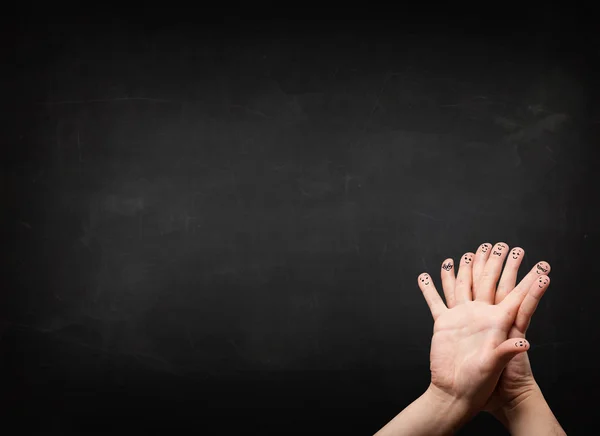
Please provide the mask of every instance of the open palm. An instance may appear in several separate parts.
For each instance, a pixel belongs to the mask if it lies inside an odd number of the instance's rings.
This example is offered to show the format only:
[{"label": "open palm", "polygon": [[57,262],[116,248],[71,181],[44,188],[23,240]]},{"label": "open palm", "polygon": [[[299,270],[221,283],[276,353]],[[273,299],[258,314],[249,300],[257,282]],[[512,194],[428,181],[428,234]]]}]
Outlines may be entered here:
[{"label": "open palm", "polygon": [[[493,247],[489,245],[488,250],[491,254],[478,272],[478,279],[473,287],[474,253],[467,253],[461,259],[458,275],[454,277],[452,260],[447,258],[442,267],[442,283],[446,300],[445,305],[436,289],[428,273],[419,275],[419,285],[429,306],[435,322],[430,356],[431,384],[452,397],[465,400],[474,408],[482,408],[493,393],[504,368],[511,359],[530,348],[526,339],[516,337],[509,339],[515,321],[523,315],[521,306],[527,299],[529,289],[525,285],[515,288],[496,305],[496,285],[509,250],[507,244],[499,243]],[[531,287],[539,285],[532,282]]]},{"label": "open palm", "polygon": [[507,313],[499,307],[476,301],[471,301],[455,307],[440,316],[435,323],[430,356],[430,366],[433,384],[447,392],[452,392],[459,397],[466,397],[479,404],[485,403],[494,389],[504,365],[517,351],[513,344],[499,348],[507,339],[507,332],[510,326]]}]

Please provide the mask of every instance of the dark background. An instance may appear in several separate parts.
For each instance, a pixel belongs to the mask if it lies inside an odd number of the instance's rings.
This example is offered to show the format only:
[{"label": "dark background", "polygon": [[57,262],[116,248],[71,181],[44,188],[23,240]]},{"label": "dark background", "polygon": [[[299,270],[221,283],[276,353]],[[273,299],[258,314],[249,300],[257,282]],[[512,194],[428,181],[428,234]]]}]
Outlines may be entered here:
[{"label": "dark background", "polygon": [[[599,381],[594,354],[599,335],[597,305],[598,194],[594,185],[600,117],[597,86],[599,44],[587,11],[548,7],[529,11],[507,7],[477,14],[434,9],[396,15],[383,9],[359,10],[347,19],[304,17],[296,9],[285,17],[257,19],[243,11],[192,13],[158,11],[49,15],[28,12],[3,19],[1,230],[3,234],[1,306],[2,412],[5,425],[42,434],[186,429],[203,434],[240,434],[372,434],[425,390],[429,379],[428,355],[433,322],[415,280],[423,270],[437,276],[441,260],[475,250],[480,243],[502,241],[527,250],[522,274],[541,259],[552,264],[552,284],[536,313],[529,331],[533,372],[557,417],[569,434],[592,434]],[[506,434],[500,423],[481,413],[460,434]]]}]

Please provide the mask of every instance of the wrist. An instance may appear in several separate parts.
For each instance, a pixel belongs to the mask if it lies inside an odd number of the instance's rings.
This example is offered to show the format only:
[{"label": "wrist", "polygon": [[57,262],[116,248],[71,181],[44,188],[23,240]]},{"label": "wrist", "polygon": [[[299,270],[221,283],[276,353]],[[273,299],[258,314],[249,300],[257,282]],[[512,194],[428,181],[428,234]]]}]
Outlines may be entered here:
[{"label": "wrist", "polygon": [[536,404],[541,401],[546,403],[540,388],[535,381],[527,387],[522,388],[521,392],[512,399],[504,404],[493,413],[496,417],[501,416],[505,421],[525,408],[529,407],[532,404]]},{"label": "wrist", "polygon": [[377,433],[376,436],[396,436],[400,435],[421,436],[444,436],[453,434],[472,417],[470,410],[464,402],[449,395],[431,384],[428,389],[418,398],[408,406]]},{"label": "wrist", "polygon": [[505,420],[504,425],[511,434],[518,435],[541,434],[566,435],[553,413],[545,399],[541,391],[538,386],[537,390],[532,391],[527,395],[523,395],[518,402],[514,403],[512,408],[505,408],[503,411]]},{"label": "wrist", "polygon": [[514,425],[525,417],[531,414],[538,414],[543,413],[548,410],[550,410],[538,384],[523,392],[499,409],[496,413],[496,417],[503,423],[506,428],[510,430]]},{"label": "wrist", "polygon": [[452,432],[455,432],[473,417],[477,413],[466,399],[457,398],[449,394],[432,384],[430,384],[428,388],[422,396],[424,401],[431,409],[436,411],[436,416],[440,421],[438,424],[443,428],[450,428]]}]

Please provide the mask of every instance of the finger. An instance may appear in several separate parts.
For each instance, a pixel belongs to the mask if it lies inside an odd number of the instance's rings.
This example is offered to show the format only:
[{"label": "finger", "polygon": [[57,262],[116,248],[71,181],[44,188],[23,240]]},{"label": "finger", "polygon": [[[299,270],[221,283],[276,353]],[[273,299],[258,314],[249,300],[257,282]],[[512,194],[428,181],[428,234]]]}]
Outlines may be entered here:
[{"label": "finger", "polygon": [[430,309],[431,313],[433,317],[434,321],[447,309],[435,287],[429,274],[427,273],[421,273],[418,278],[418,284]]},{"label": "finger", "polygon": [[[537,262],[539,263],[531,270],[535,272],[530,272],[527,277],[527,282],[525,279],[507,295],[500,304],[509,316],[508,319],[511,323],[515,322],[521,305],[527,295],[531,291],[535,292],[539,285],[538,280],[542,275],[537,274],[542,270],[549,271],[549,266],[546,262]],[[531,279],[532,275],[535,279]],[[542,269],[538,269],[539,266]]]},{"label": "finger", "polygon": [[497,369],[503,369],[513,357],[520,353],[526,352],[530,347],[530,343],[526,339],[522,338],[512,338],[505,341],[498,346],[495,350],[495,354],[497,366]]},{"label": "finger", "polygon": [[477,284],[476,299],[479,301],[483,301],[492,304],[494,304],[496,287],[504,261],[508,252],[508,246],[504,243],[500,242],[495,244],[491,250],[491,253]]},{"label": "finger", "polygon": [[495,300],[496,304],[503,299],[506,294],[515,287],[519,268],[524,257],[524,251],[521,247],[516,247],[511,249],[506,259],[506,263],[496,290]]},{"label": "finger", "polygon": [[514,323],[516,328],[521,332],[525,333],[528,327],[532,317],[542,297],[548,288],[550,283],[550,278],[545,275],[540,275],[532,285],[523,300],[520,306]]},{"label": "finger", "polygon": [[478,248],[475,254],[475,258],[473,264],[473,284],[475,285],[482,273],[491,251],[492,245],[491,243],[482,243]]},{"label": "finger", "polygon": [[468,301],[472,301],[472,293],[471,289],[472,285],[472,264],[474,256],[473,252],[469,252],[464,254],[461,258],[458,272],[455,287],[455,305],[467,302]]},{"label": "finger", "polygon": [[[549,263],[544,261],[541,261],[536,264],[524,278],[519,283],[516,287],[512,288],[503,288],[499,290],[496,294],[496,304],[499,304],[509,295],[516,292],[519,296],[521,292],[527,292],[530,288],[534,281],[542,274],[546,274],[551,271],[551,267]],[[521,297],[524,298],[526,294],[522,294]]]},{"label": "finger", "polygon": [[447,308],[451,308],[455,306],[455,284],[456,280],[454,270],[454,264],[453,259],[449,258],[442,263],[441,270],[441,274],[442,286],[446,302]]}]

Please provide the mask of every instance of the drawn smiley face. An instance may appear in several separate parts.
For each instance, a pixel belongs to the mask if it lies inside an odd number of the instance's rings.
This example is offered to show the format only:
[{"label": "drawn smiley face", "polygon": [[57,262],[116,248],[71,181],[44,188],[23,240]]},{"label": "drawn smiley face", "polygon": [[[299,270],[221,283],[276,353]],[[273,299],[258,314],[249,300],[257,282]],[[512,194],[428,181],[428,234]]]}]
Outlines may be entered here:
[{"label": "drawn smiley face", "polygon": [[490,247],[490,244],[485,243],[480,246],[480,248],[482,253],[487,253]]},{"label": "drawn smiley face", "polygon": [[473,255],[470,253],[468,253],[463,256],[463,257],[465,264],[469,265],[472,261],[473,259]]},{"label": "drawn smiley face", "polygon": [[443,269],[447,271],[450,271],[453,267],[452,261],[447,263],[443,263],[442,268]]},{"label": "drawn smiley face", "polygon": [[423,274],[420,278],[419,280],[425,285],[429,285],[431,283],[430,278],[431,277],[427,274]]},{"label": "drawn smiley face", "polygon": [[540,277],[538,280],[538,287],[541,288],[542,288],[548,285],[548,281],[549,282],[547,277]]},{"label": "drawn smiley face", "polygon": [[523,255],[523,250],[519,248],[514,248],[511,252],[511,257],[516,260],[517,259],[521,256]]},{"label": "drawn smiley face", "polygon": [[502,251],[508,248],[506,244],[501,243],[497,243],[492,252],[493,255],[500,256],[502,255]]},{"label": "drawn smiley face", "polygon": [[536,272],[538,275],[545,274],[549,271],[550,267],[549,266],[546,262],[539,262],[536,266]]},{"label": "drawn smiley face", "polygon": [[515,347],[526,347],[527,345],[527,341],[525,340],[520,340],[515,342]]}]

